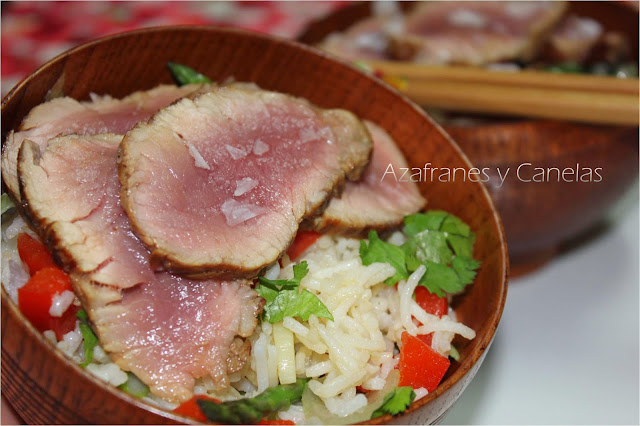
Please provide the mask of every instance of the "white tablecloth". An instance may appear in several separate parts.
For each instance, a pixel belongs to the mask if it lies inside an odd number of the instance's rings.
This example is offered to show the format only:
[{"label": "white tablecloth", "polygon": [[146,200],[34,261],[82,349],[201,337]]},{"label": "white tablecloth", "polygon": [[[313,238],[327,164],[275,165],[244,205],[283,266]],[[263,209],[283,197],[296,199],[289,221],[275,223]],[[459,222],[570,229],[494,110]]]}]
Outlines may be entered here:
[{"label": "white tablecloth", "polygon": [[525,277],[511,280],[505,310],[493,344],[477,375],[456,404],[443,420],[442,424],[639,424],[639,232],[637,187],[614,211],[607,227],[561,255],[541,269]]}]

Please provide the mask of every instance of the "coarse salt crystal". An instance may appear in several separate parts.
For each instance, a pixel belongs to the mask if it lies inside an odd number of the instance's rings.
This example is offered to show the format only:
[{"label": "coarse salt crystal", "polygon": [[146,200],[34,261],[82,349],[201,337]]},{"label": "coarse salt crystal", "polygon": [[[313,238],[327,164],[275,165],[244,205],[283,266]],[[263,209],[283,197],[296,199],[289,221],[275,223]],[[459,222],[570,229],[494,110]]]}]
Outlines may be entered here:
[{"label": "coarse salt crystal", "polygon": [[233,195],[238,196],[242,195],[250,191],[256,187],[260,181],[247,177],[236,182],[236,189]]},{"label": "coarse salt crystal", "polygon": [[267,211],[267,209],[259,206],[248,203],[242,203],[230,198],[222,204],[221,209],[226,219],[227,224],[230,226],[235,226],[259,215]]},{"label": "coarse salt crystal", "polygon": [[253,149],[253,153],[260,156],[264,154],[269,151],[270,148],[269,145],[262,141],[263,140],[258,139],[255,143]]},{"label": "coarse salt crystal", "polygon": [[448,20],[451,24],[458,27],[477,28],[484,28],[487,24],[487,20],[484,15],[475,11],[466,9],[459,9],[455,10],[449,15]]},{"label": "coarse salt crystal", "polygon": [[210,166],[209,165],[194,145],[188,142],[185,142],[188,148],[190,155],[194,158],[196,167],[208,170],[210,170]]},{"label": "coarse salt crystal", "polygon": [[240,149],[227,144],[225,144],[225,147],[227,151],[231,156],[234,160],[237,160],[245,157],[247,154],[246,152]]}]

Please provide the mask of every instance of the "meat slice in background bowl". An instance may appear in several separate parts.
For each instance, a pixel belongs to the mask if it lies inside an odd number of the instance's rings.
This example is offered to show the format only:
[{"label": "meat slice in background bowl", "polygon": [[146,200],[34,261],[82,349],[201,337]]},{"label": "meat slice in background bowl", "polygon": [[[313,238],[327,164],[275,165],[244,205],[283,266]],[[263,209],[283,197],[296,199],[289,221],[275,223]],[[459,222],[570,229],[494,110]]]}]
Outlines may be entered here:
[{"label": "meat slice in background bowl", "polygon": [[179,402],[191,398],[195,379],[209,376],[220,389],[228,385],[227,372],[237,371],[247,360],[246,351],[229,349],[237,336],[248,337],[255,328],[263,302],[245,281],[192,281],[165,273],[154,274],[149,265],[149,252],[130,230],[128,219],[119,202],[120,184],[117,175],[117,155],[121,137],[116,135],[66,136],[52,140],[43,152],[35,143],[27,141],[20,152],[18,169],[27,212],[45,241],[49,241],[62,262],[70,272],[75,292],[80,297],[104,348],[122,369],[133,373],[151,388],[153,393],[169,401]]},{"label": "meat slice in background bowl", "polygon": [[213,92],[182,100],[157,114],[146,124],[139,124],[123,138],[120,161],[121,200],[135,231],[151,250],[153,260],[161,263],[166,269],[195,276],[252,276],[278,259],[293,240],[301,220],[320,213],[329,197],[340,190],[345,179],[357,180],[369,160],[372,144],[369,134],[360,120],[348,111],[318,109],[305,100],[278,93],[258,90],[252,87],[228,86]]},{"label": "meat slice in background bowl", "polygon": [[528,59],[532,58],[542,44],[543,38],[561,18],[566,8],[566,2],[428,2],[420,5],[407,15],[403,33],[390,36],[390,54],[397,59],[433,64],[465,64],[476,65],[503,60]]},{"label": "meat slice in background bowl", "polygon": [[109,96],[92,96],[92,101],[81,102],[69,97],[56,98],[35,107],[23,121],[18,131],[9,133],[3,146],[2,159],[2,175],[7,188],[16,200],[20,200],[19,185],[17,175],[17,160],[19,150],[24,140],[31,140],[43,148],[51,138],[62,135],[111,133],[124,134],[140,121],[145,121],[157,111],[198,88],[198,84],[179,87],[172,85],[161,85],[151,90],[136,92],[122,99],[115,99]]}]

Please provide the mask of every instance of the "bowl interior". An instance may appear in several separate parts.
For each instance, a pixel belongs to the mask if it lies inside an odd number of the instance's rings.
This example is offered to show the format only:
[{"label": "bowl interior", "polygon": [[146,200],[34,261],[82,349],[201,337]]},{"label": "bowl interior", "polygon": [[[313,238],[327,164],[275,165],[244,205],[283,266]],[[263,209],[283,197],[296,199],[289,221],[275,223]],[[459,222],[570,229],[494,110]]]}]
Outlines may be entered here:
[{"label": "bowl interior", "polygon": [[[205,27],[172,27],[144,30],[106,38],[76,48],[55,58],[19,84],[7,95],[2,104],[2,123],[3,141],[8,130],[17,128],[24,117],[33,107],[44,101],[49,91],[59,91],[78,100],[88,100],[91,92],[121,97],[137,90],[149,89],[159,84],[173,82],[165,64],[170,61],[186,64],[220,83],[231,77],[239,81],[253,81],[263,88],[303,97],[321,107],[338,107],[350,110],[359,116],[377,123],[387,130],[398,143],[412,167],[417,167],[470,168],[469,162],[454,143],[420,109],[376,79],[367,76],[353,67],[335,60],[313,49],[292,42],[236,30]],[[443,182],[424,179],[419,186],[428,203],[428,208],[446,210],[464,219],[477,234],[476,255],[482,262],[475,284],[453,302],[459,319],[477,331],[477,338],[460,346],[461,361],[453,364],[445,380],[438,389],[413,405],[412,411],[437,398],[463,377],[480,358],[490,343],[501,315],[506,295],[507,255],[501,223],[487,192],[480,184],[461,180]],[[112,404],[114,398],[122,399],[122,411],[139,409],[119,391],[102,385],[101,389]],[[78,408],[85,419],[113,423],[128,422],[116,409],[107,420],[98,413],[85,413]],[[6,321],[25,321],[3,291],[3,305],[12,307],[7,317],[3,314],[3,329]],[[155,412],[151,417],[135,417],[141,422],[163,423],[176,418]],[[88,374],[75,366],[68,371],[95,387],[97,382],[87,379]],[[26,326],[25,338],[45,344],[32,327]],[[17,357],[7,347],[8,356]],[[3,332],[3,353],[6,338]]]}]

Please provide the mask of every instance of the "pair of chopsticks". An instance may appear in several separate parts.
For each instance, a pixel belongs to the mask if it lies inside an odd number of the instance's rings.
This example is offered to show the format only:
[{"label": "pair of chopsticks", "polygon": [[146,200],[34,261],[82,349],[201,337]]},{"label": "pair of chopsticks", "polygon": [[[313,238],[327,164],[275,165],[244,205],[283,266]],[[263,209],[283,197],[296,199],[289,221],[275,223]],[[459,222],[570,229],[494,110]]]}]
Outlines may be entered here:
[{"label": "pair of chopsticks", "polygon": [[637,126],[639,122],[639,80],[635,78],[624,79],[604,76],[573,74],[558,74],[541,71],[497,71],[474,67],[430,66],[399,62],[379,61],[367,61],[366,65],[386,76],[404,80],[400,90],[420,105],[458,111],[514,115],[603,124],[630,125]]}]

